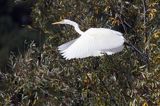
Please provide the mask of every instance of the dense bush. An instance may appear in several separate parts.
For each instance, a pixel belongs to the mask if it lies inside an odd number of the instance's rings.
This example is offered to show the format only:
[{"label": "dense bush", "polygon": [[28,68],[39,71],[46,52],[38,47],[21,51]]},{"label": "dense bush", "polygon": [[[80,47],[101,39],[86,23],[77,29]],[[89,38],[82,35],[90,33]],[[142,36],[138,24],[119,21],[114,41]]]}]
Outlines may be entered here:
[{"label": "dense bush", "polygon": [[[42,46],[38,47],[34,41],[27,45],[27,52],[17,55],[13,52],[10,53],[9,58],[9,62],[11,73],[0,73],[0,105],[6,105],[12,104],[15,105],[45,105],[84,106],[88,105],[91,106],[104,106],[102,105],[111,106],[140,106],[138,105],[149,106],[160,105],[160,56],[159,52],[160,48],[160,4],[158,0],[107,0],[41,0],[37,0],[32,7],[32,25],[24,27],[27,29],[39,31],[39,36],[45,36],[45,41]],[[85,30],[91,27],[102,27],[114,29],[124,33],[124,37],[146,55],[147,53],[148,57],[137,54],[127,46],[122,52],[121,52],[111,56],[93,57],[71,60],[67,61],[61,57],[56,47],[61,44],[77,37],[78,35],[71,26],[63,25],[54,26],[50,23],[58,21],[65,18],[70,19],[79,23],[82,30]]]}]

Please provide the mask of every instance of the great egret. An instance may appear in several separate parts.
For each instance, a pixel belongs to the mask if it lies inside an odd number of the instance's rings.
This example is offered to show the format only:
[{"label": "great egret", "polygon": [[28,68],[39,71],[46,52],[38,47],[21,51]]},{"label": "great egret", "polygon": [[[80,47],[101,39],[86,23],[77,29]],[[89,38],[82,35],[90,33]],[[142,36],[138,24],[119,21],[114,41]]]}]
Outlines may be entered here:
[{"label": "great egret", "polygon": [[120,32],[105,28],[90,28],[84,32],[80,30],[79,26],[76,22],[66,19],[63,20],[59,22],[51,23],[54,24],[67,24],[73,26],[77,33],[78,32],[81,36],[76,39],[70,41],[59,46],[58,49],[63,57],[67,60],[68,60],[76,58],[83,58],[93,56],[101,56],[105,54],[110,55],[117,53],[123,50],[125,41],[125,39]]}]

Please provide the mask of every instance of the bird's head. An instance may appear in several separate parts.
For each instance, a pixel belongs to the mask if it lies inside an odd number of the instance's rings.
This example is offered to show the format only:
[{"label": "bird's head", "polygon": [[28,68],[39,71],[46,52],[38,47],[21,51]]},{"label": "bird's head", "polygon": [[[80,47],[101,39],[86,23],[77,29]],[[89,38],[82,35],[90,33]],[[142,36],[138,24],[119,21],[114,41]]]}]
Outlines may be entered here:
[{"label": "bird's head", "polygon": [[56,24],[70,24],[74,22],[68,19],[64,19],[61,21],[52,23],[53,25]]},{"label": "bird's head", "polygon": [[64,19],[61,21],[52,23],[52,25],[59,24],[67,24],[73,26],[76,31],[80,34],[81,34],[85,33],[79,29],[79,25],[75,22],[68,19]]}]

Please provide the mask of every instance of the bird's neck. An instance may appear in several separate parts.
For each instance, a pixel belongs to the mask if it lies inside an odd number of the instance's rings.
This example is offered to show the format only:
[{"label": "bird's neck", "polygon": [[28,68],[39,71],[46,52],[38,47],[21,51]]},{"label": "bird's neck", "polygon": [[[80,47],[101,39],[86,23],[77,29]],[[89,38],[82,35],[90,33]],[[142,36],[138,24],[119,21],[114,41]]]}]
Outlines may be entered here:
[{"label": "bird's neck", "polygon": [[81,35],[85,32],[81,31],[78,24],[74,22],[70,23],[70,25],[72,25],[76,31],[77,32]]},{"label": "bird's neck", "polygon": [[79,26],[78,25],[73,28],[77,31],[75,32],[78,32],[81,36],[84,32],[80,30]]}]

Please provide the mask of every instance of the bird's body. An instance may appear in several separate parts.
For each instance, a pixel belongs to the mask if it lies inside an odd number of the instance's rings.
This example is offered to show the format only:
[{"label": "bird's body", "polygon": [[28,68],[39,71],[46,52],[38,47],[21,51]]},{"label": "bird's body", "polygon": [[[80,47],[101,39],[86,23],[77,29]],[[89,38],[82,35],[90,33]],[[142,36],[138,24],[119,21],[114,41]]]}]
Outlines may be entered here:
[{"label": "bird's body", "polygon": [[73,40],[59,46],[58,49],[64,58],[70,60],[68,59],[79,58],[83,58],[93,56],[101,56],[105,54],[110,55],[114,54],[123,50],[124,46],[125,39],[124,38],[120,32],[105,28],[91,28],[84,32],[83,32],[79,29],[78,24],[72,21],[68,20],[65,20],[58,22],[52,24],[69,24],[73,26],[74,26],[75,30],[81,35],[79,38]]}]

